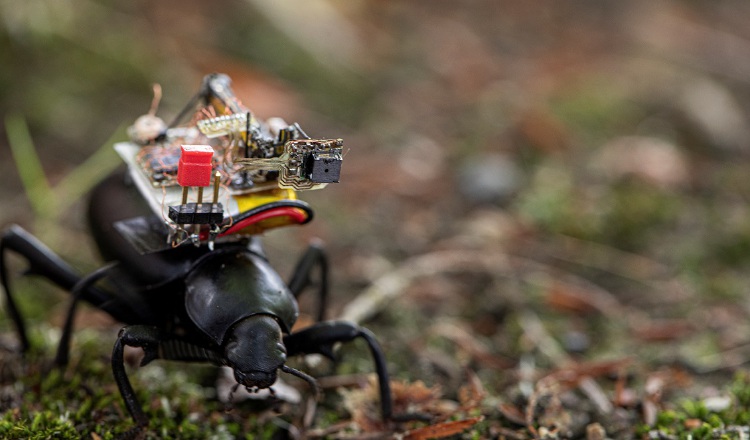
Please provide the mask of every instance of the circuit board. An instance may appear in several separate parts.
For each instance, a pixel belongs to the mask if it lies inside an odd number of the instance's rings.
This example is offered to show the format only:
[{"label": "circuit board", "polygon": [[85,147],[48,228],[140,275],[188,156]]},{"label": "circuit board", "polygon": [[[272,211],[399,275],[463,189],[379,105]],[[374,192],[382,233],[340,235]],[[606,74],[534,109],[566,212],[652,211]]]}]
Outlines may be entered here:
[{"label": "circuit board", "polygon": [[[272,228],[305,223],[312,218],[312,210],[303,202],[297,200],[297,191],[319,189],[338,181],[343,157],[343,143],[341,139],[311,139],[296,123],[288,124],[279,117],[261,121],[234,96],[229,78],[221,74],[212,74],[205,77],[200,91],[187,105],[173,123],[168,125],[155,115],[155,104],[149,114],[141,116],[129,129],[130,141],[117,143],[114,148],[128,166],[130,176],[150,208],[167,226],[168,236],[165,242],[174,247],[189,241],[196,245],[206,242],[212,247],[215,240],[230,240],[259,233]],[[205,187],[210,193],[204,198]]]}]

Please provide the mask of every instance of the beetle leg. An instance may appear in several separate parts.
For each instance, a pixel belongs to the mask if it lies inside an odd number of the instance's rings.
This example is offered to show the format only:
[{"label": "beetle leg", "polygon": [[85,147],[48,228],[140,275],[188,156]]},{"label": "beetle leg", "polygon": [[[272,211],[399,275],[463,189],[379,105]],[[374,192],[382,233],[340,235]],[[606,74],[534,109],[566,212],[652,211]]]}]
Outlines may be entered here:
[{"label": "beetle leg", "polygon": [[284,343],[290,356],[306,354],[321,354],[331,358],[333,354],[333,346],[340,342],[348,342],[358,338],[364,339],[368,346],[375,365],[376,372],[378,379],[382,417],[387,420],[392,419],[392,398],[388,372],[384,355],[374,335],[367,329],[345,321],[328,321],[315,324],[298,332],[289,335],[284,338]]},{"label": "beetle leg", "polygon": [[168,337],[156,327],[144,325],[130,325],[122,328],[114,345],[112,357],[112,367],[114,376],[123,399],[130,414],[139,426],[144,426],[148,423],[148,419],[137,400],[136,395],[128,378],[124,365],[124,346],[143,348],[144,356],[140,363],[142,367],[156,359],[175,360],[193,362],[211,362],[215,364],[221,364],[221,355],[210,349],[178,339],[173,339]]},{"label": "beetle leg", "polygon": [[295,268],[290,282],[288,284],[290,290],[296,298],[301,294],[304,289],[312,284],[310,276],[312,272],[316,267],[320,267],[320,280],[318,288],[319,303],[318,304],[318,321],[323,321],[327,304],[328,290],[328,258],[324,249],[321,244],[316,242],[310,245],[298,262]]},{"label": "beetle leg", "polygon": [[137,400],[136,395],[128,378],[124,364],[124,346],[138,347],[142,348],[146,354],[144,361],[155,358],[162,335],[158,328],[150,326],[136,325],[123,327],[119,333],[113,349],[112,358],[112,366],[114,377],[129,413],[134,419],[138,426],[146,426],[148,423],[148,419]]},{"label": "beetle leg", "polygon": [[73,269],[51,250],[32,235],[19,226],[13,225],[5,230],[0,240],[0,282],[5,292],[6,305],[11,319],[14,323],[19,336],[22,351],[28,351],[29,343],[24,322],[11,293],[5,256],[6,250],[14,251],[26,259],[30,265],[26,273],[41,275],[63,288],[68,290],[74,286],[80,278]]},{"label": "beetle leg", "polygon": [[70,345],[70,341],[72,334],[75,314],[78,303],[82,298],[89,287],[107,275],[112,268],[117,265],[113,263],[105,266],[80,279],[71,290],[73,297],[66,315],[66,318],[55,359],[55,364],[61,367],[67,365],[69,359]]},{"label": "beetle leg", "polygon": [[[29,266],[25,274],[38,275],[43,277],[64,290],[73,291],[82,278],[73,268],[35,237],[18,225],[12,225],[5,230],[0,237],[0,284],[5,292],[5,298],[9,314],[18,332],[22,351],[28,351],[29,344],[23,319],[17,307],[11,292],[6,259],[6,251],[13,251],[25,259]],[[149,309],[138,296],[130,293],[125,289],[110,291],[93,285],[101,276],[97,275],[77,289],[79,298],[106,312],[120,322],[132,322],[143,318]],[[100,271],[95,271],[91,276]]]}]

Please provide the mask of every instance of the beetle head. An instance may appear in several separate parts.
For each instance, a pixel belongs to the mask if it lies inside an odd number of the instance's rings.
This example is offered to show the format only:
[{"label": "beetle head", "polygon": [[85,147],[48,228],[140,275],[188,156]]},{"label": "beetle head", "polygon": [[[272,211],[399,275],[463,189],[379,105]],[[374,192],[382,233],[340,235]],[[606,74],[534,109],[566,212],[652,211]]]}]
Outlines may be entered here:
[{"label": "beetle head", "polygon": [[240,321],[231,328],[224,344],[224,355],[226,362],[234,371],[235,378],[239,384],[251,390],[268,388],[273,385],[276,380],[278,369],[282,368],[286,360],[286,350],[283,344],[281,328],[276,320],[268,315],[253,315]]}]

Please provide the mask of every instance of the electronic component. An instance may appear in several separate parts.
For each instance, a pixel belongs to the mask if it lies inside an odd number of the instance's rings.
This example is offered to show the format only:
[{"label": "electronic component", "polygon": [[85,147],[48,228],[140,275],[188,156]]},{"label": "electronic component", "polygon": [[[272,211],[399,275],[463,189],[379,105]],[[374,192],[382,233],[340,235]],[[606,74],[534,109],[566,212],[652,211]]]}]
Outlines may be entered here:
[{"label": "electronic component", "polygon": [[297,190],[305,190],[323,188],[327,183],[338,182],[341,168],[343,143],[341,139],[318,140],[314,139],[299,139],[286,142],[283,152],[280,156],[269,158],[247,158],[237,159],[236,162],[242,166],[242,170],[252,171],[263,170],[270,170],[279,171],[279,186],[283,188],[291,188]]},{"label": "electronic component", "polygon": [[328,151],[322,152],[316,151],[308,155],[303,166],[302,175],[314,183],[338,183],[339,179],[342,160],[341,153],[336,151]]},{"label": "electronic component", "polygon": [[[177,175],[178,165],[181,155],[181,145],[202,144],[207,143],[208,139],[204,136],[194,127],[175,127],[167,130],[166,135],[158,142],[142,146],[136,154],[135,159],[139,167],[154,187],[168,187],[177,185]],[[216,168],[220,162],[215,154],[212,159],[213,167]],[[140,144],[135,140],[136,145]]]},{"label": "electronic component", "polygon": [[[115,148],[128,165],[134,182],[155,213],[163,219],[169,230],[166,243],[175,246],[190,240],[196,245],[207,241],[210,247],[215,240],[235,240],[242,236],[261,233],[268,229],[309,222],[313,213],[303,202],[296,200],[296,191],[317,189],[339,181],[343,159],[343,143],[341,139],[311,139],[296,123],[288,124],[282,118],[259,119],[235,97],[231,89],[231,81],[226,75],[212,74],[205,77],[200,90],[168,127],[158,122],[155,115],[160,89],[155,88],[155,97],[150,113],[139,120],[129,132],[132,142],[118,143]],[[203,202],[203,189],[213,184],[214,192],[212,201]],[[190,187],[195,187],[196,195],[189,199]]]},{"label": "electronic component", "polygon": [[166,123],[160,118],[154,115],[148,114],[140,117],[134,123],[128,130],[128,135],[139,144],[146,145],[153,142],[158,138],[165,135],[167,128]]},{"label": "electronic component", "polygon": [[180,154],[180,150],[171,146],[144,146],[141,150],[137,158],[138,162],[143,170],[151,180],[155,186],[169,185],[173,184],[176,179]]},{"label": "electronic component", "polygon": [[161,86],[156,83],[153,87],[154,95],[150,109],[148,113],[138,118],[133,125],[129,127],[127,131],[130,138],[138,144],[145,145],[153,143],[158,139],[166,135],[167,127],[166,123],[160,118],[155,115],[157,109],[161,98]]},{"label": "electronic component", "polygon": [[211,185],[212,158],[214,153],[213,147],[206,145],[181,145],[181,155],[179,161],[177,179],[179,185],[183,187],[192,187],[190,186],[203,187]]},{"label": "electronic component", "polygon": [[[206,145],[181,145],[181,154],[178,165],[177,182],[183,188],[182,203],[176,206],[169,206],[168,217],[177,224],[177,232],[187,232],[184,225],[210,225],[209,247],[213,248],[213,243],[219,232],[218,225],[222,223],[224,218],[223,206],[218,201],[220,178],[220,173],[216,172],[214,176],[214,195],[212,203],[203,203],[203,188],[211,185],[212,175],[212,160],[214,153],[213,147]],[[188,203],[188,192],[190,187],[197,187],[197,203]],[[195,242],[200,240],[200,227],[196,234],[191,235]]]},{"label": "electronic component", "polygon": [[223,220],[223,206],[219,203],[187,203],[187,204],[169,207],[169,218],[178,224],[220,224]]},{"label": "electronic component", "polygon": [[[248,117],[249,113],[234,114],[219,116],[214,118],[199,120],[196,125],[200,132],[209,138],[216,138],[222,136],[227,136],[236,133],[247,131],[248,125]],[[257,129],[259,123],[250,115],[250,123],[251,127]]]}]

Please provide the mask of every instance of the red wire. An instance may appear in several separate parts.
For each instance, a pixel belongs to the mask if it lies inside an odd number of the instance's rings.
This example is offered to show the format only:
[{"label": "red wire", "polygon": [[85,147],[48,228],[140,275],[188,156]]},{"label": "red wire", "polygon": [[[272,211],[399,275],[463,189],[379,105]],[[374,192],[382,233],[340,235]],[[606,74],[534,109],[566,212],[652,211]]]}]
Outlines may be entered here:
[{"label": "red wire", "polygon": [[306,213],[301,209],[290,207],[280,207],[261,212],[237,222],[228,229],[220,234],[218,236],[225,236],[239,231],[247,227],[267,219],[275,217],[285,216],[289,217],[297,223],[303,223],[307,218]]}]

